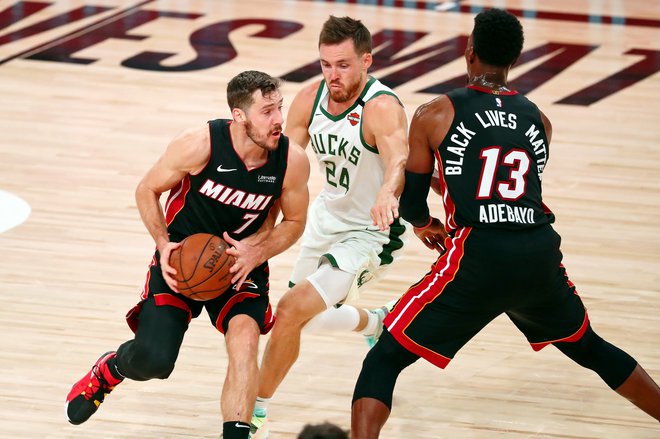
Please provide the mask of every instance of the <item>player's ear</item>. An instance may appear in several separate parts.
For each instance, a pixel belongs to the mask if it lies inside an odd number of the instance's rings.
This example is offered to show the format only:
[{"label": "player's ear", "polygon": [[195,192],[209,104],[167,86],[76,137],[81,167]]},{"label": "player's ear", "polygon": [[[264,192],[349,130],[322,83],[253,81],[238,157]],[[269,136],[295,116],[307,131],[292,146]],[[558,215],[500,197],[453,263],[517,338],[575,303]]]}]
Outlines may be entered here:
[{"label": "player's ear", "polygon": [[473,35],[471,34],[468,38],[467,45],[465,51],[465,58],[468,65],[474,63],[476,55],[474,51],[473,39]]},{"label": "player's ear", "polygon": [[370,53],[366,53],[362,55],[362,59],[363,67],[367,71],[369,67],[371,67],[373,60],[372,54]]},{"label": "player's ear", "polygon": [[465,57],[468,64],[473,64],[475,60],[475,56],[474,47],[471,45],[467,47],[465,53]]},{"label": "player's ear", "polygon": [[242,123],[246,121],[245,113],[239,108],[235,108],[233,109],[232,110],[232,116],[234,121],[238,123]]}]

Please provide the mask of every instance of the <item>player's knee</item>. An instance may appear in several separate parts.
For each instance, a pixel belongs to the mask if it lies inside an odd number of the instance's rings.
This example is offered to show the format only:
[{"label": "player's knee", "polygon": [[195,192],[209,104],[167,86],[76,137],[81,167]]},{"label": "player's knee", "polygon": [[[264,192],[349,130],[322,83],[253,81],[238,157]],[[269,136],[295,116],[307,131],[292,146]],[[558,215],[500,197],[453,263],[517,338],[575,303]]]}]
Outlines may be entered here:
[{"label": "player's knee", "polygon": [[353,402],[361,398],[373,398],[382,402],[391,409],[393,391],[397,379],[402,370],[416,361],[419,357],[402,347],[386,330],[377,343],[369,352],[363,362],[362,369],[356,384],[353,397]]},{"label": "player's knee", "polygon": [[305,323],[325,309],[325,304],[319,296],[315,297],[309,292],[303,285],[299,284],[283,296],[278,303],[276,313],[277,320],[276,327],[280,325],[280,330],[284,327],[292,327],[301,328]]},{"label": "player's knee", "polygon": [[178,352],[170,352],[160,349],[147,348],[142,350],[131,359],[135,369],[138,369],[142,379],[164,379],[168,378],[174,369]]},{"label": "player's knee", "polygon": [[615,389],[621,385],[630,375],[638,363],[628,354],[617,347],[604,340],[593,331],[589,326],[583,337],[579,340],[575,342],[563,342],[554,344],[560,351],[580,365],[597,373],[610,388]]},{"label": "player's knee", "polygon": [[226,342],[229,352],[236,351],[249,353],[257,351],[260,329],[256,321],[249,316],[244,314],[240,314],[233,317],[229,322],[227,331],[225,335]]}]

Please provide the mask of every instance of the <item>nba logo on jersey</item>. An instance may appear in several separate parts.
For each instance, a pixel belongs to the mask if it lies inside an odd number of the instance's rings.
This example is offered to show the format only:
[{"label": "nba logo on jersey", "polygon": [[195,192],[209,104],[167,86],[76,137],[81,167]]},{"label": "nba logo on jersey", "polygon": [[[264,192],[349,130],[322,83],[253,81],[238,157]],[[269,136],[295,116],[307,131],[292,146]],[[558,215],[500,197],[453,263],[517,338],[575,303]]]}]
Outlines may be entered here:
[{"label": "nba logo on jersey", "polygon": [[354,112],[352,113],[350,113],[347,117],[347,119],[352,126],[358,125],[360,117],[358,113]]},{"label": "nba logo on jersey", "polygon": [[495,98],[495,99],[497,107],[500,108],[502,108],[502,102],[500,98],[498,97]]}]

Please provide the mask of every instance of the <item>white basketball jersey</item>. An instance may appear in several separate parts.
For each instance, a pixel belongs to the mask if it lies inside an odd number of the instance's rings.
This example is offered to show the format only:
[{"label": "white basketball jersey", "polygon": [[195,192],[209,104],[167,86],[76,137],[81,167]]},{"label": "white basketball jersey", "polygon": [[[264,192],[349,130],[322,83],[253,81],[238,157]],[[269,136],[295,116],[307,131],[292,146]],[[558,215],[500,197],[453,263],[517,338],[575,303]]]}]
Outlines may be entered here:
[{"label": "white basketball jersey", "polygon": [[367,144],[362,135],[362,121],[364,106],[370,99],[382,94],[389,94],[398,99],[394,92],[374,78],[370,77],[360,96],[352,106],[336,117],[327,111],[329,91],[325,81],[321,82],[315,100],[308,130],[311,146],[316,155],[325,181],[323,190],[319,196],[325,200],[325,206],[329,212],[346,222],[360,225],[371,226],[370,210],[383,183],[384,177],[384,165],[375,146]]}]

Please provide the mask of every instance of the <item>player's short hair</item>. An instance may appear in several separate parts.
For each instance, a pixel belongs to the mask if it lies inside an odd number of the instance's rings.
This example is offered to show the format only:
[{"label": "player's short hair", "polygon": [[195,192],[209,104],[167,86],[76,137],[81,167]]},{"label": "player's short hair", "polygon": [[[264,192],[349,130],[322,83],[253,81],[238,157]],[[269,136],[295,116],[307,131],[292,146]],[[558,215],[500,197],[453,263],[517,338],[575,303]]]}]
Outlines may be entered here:
[{"label": "player's short hair", "polygon": [[343,430],[338,426],[328,422],[324,422],[326,423],[313,425],[308,423],[299,434],[297,439],[348,439],[349,437],[347,431]]},{"label": "player's short hair", "polygon": [[262,96],[266,96],[275,91],[279,90],[281,80],[259,71],[250,70],[242,72],[230,80],[227,86],[227,99],[230,110],[237,108],[241,109],[245,111],[254,103],[253,94],[256,90],[261,90]]},{"label": "player's short hair", "polygon": [[513,64],[519,56],[522,50],[524,40],[523,29],[519,20],[513,14],[501,9],[493,8],[479,13],[474,20],[475,24],[472,34],[474,51],[481,61],[486,64],[499,67],[507,67]]},{"label": "player's short hair", "polygon": [[356,52],[359,56],[366,53],[371,53],[372,49],[372,40],[370,31],[366,27],[360,20],[356,20],[350,17],[336,17],[331,15],[324,24],[320,33],[319,40],[319,47],[323,44],[331,45],[341,43],[349,39],[353,41]]}]

